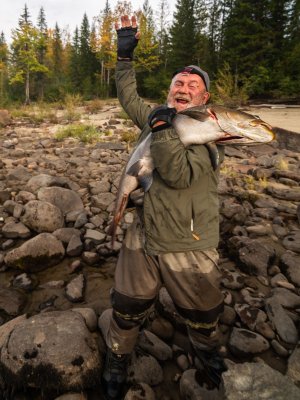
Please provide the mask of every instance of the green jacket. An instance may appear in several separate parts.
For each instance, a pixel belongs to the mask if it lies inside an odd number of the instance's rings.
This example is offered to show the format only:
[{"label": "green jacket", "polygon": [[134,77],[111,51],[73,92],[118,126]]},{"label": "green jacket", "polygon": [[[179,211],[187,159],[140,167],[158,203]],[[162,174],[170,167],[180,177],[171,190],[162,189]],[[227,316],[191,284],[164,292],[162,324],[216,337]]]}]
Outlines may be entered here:
[{"label": "green jacket", "polygon": [[[192,250],[203,250],[217,247],[219,239],[219,212],[217,188],[218,180],[218,171],[213,170],[207,148],[203,145],[191,145],[185,148],[174,129],[170,128],[155,133],[151,146],[151,154],[154,161],[155,168],[153,176],[153,182],[149,191],[145,194],[143,210],[145,233],[145,251],[152,256],[164,252],[182,252]],[[151,132],[147,120],[151,107],[145,104],[143,100],[138,96],[134,69],[131,62],[117,62],[116,77],[116,82],[119,101],[130,118],[142,130],[139,141]],[[221,150],[221,160],[224,155]]]}]

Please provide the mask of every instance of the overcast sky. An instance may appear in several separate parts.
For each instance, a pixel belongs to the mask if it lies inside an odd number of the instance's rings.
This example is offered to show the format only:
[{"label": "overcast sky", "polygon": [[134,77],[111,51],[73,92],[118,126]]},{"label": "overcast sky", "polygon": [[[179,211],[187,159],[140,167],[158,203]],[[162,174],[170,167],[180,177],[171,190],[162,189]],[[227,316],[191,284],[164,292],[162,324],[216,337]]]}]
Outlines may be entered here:
[{"label": "overcast sky", "polygon": [[[3,31],[7,42],[10,42],[11,29],[15,29],[17,27],[19,18],[24,9],[24,6],[26,2],[31,17],[31,21],[36,24],[39,11],[42,6],[45,12],[48,27],[54,28],[56,21],[61,29],[68,27],[72,35],[76,26],[80,27],[84,13],[86,13],[91,24],[93,17],[96,17],[105,6],[105,0],[0,0],[0,32]],[[131,0],[132,5],[134,10],[141,8],[144,0]],[[159,0],[151,0],[149,1],[155,12],[158,8]],[[112,9],[116,6],[117,0],[108,0]],[[168,1],[171,9],[172,0]]]}]

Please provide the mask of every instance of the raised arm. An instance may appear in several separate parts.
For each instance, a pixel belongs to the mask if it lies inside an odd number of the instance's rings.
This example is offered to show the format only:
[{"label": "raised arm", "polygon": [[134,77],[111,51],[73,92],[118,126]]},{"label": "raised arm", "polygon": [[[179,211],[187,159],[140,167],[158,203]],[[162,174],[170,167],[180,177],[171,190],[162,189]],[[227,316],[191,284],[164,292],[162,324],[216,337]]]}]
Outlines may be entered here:
[{"label": "raised arm", "polygon": [[138,94],[135,73],[132,63],[134,50],[140,37],[140,32],[137,31],[137,27],[136,18],[133,16],[130,21],[127,15],[121,17],[121,29],[118,23],[115,24],[118,39],[117,58],[118,59],[116,69],[116,85],[118,98],[124,110],[136,125],[141,129],[146,124],[148,116],[151,110],[151,107],[145,104]]}]

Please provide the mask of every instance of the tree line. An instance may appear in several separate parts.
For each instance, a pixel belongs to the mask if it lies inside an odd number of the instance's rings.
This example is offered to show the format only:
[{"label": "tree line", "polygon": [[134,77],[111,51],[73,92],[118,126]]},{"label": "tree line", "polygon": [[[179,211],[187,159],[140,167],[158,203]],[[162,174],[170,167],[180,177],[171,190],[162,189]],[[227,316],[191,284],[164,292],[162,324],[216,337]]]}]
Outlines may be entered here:
[{"label": "tree line", "polygon": [[33,23],[27,5],[22,11],[16,28],[12,30],[11,45],[7,44],[4,34],[0,33],[0,101],[2,105],[14,101],[58,101],[68,94],[80,94],[85,99],[115,97],[114,76],[116,57],[116,34],[113,23],[124,14],[136,14],[142,37],[135,52],[135,66],[141,95],[160,100],[164,99],[173,73],[177,68],[194,63],[208,71],[213,83],[212,91],[216,99],[227,104],[237,104],[251,99],[298,100],[300,91],[300,0],[177,0],[174,13],[170,15],[168,0],[161,0],[157,9],[153,10],[148,0],[144,0],[141,10],[133,10],[130,1],[119,1],[112,10],[107,0],[102,11],[90,21],[85,13],[79,27],[72,33],[63,30],[57,25],[48,28],[44,7],[40,9],[36,24]]}]

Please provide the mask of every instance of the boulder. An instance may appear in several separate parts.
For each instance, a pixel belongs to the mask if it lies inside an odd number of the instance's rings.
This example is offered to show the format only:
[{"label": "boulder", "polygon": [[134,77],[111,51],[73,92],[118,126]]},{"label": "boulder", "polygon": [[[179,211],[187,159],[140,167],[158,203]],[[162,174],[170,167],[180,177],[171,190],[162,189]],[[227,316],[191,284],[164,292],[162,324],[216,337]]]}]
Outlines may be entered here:
[{"label": "boulder", "polygon": [[2,374],[6,382],[16,387],[23,387],[25,386],[45,389],[54,389],[58,391],[78,390],[93,387],[100,384],[102,361],[94,338],[87,328],[83,318],[77,313],[70,311],[50,311],[46,313],[41,313],[21,322],[7,335],[1,351],[0,360]]},{"label": "boulder", "polygon": [[5,257],[4,260],[7,266],[23,270],[27,272],[36,272],[47,268],[56,264],[63,259],[65,252],[64,248],[61,242],[55,238],[51,233],[42,233],[27,241],[19,247],[8,252]]},{"label": "boulder", "polygon": [[259,362],[251,363],[248,362],[236,364],[232,362],[227,362],[228,369],[223,375],[225,398],[228,400],[247,400],[251,399],[260,400],[277,400],[296,399],[300,398],[300,389],[294,385],[291,379],[287,376],[283,375],[260,360]]},{"label": "boulder", "polygon": [[73,211],[82,210],[84,207],[81,199],[79,195],[75,192],[69,189],[58,187],[44,187],[39,190],[37,194],[38,199],[42,201],[50,203],[54,205],[60,209],[64,215],[69,212]]},{"label": "boulder", "polygon": [[25,211],[24,215],[21,217],[21,221],[27,226],[37,232],[53,232],[58,229],[63,227],[64,223],[63,215],[60,209],[54,205],[50,203],[42,201],[36,200],[32,200],[27,203],[24,207]]}]

